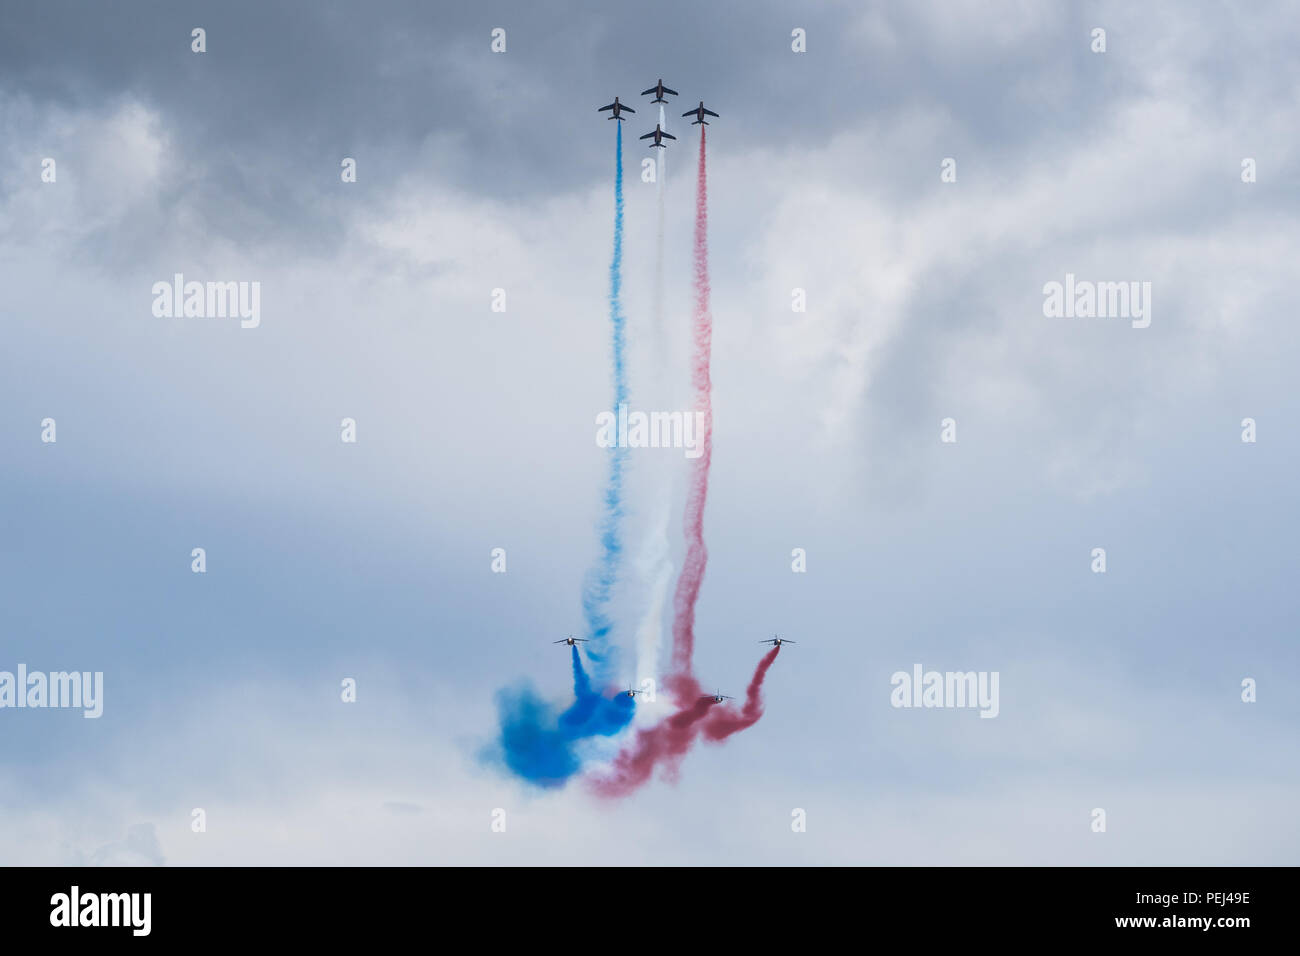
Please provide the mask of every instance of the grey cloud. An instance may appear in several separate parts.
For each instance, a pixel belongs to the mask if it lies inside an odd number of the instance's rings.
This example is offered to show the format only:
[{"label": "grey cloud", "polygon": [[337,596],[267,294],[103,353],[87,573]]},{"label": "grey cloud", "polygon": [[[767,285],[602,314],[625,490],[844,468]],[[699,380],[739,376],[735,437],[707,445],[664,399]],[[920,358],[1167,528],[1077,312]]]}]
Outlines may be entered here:
[{"label": "grey cloud", "polygon": [[109,867],[140,866],[164,866],[166,861],[153,823],[139,823],[129,826],[124,840],[100,846],[87,856],[78,852],[74,854],[74,865],[83,865]]}]

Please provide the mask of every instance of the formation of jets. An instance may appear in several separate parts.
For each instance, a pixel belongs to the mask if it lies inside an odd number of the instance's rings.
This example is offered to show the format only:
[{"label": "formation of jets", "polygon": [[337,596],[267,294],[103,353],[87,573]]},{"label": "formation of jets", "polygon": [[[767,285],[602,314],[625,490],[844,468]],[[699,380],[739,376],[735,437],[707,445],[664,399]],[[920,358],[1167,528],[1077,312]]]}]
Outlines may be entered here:
[{"label": "formation of jets", "polygon": [[[661,103],[665,104],[669,102],[665,97],[678,95],[675,91],[665,86],[661,77],[655,85],[644,91],[641,95],[654,95],[652,103]],[[709,125],[705,116],[718,117],[718,113],[706,108],[702,99],[698,106],[682,114],[683,117],[692,116],[697,118],[689,125]],[[641,140],[654,139],[650,147],[666,148],[665,140],[675,140],[676,137],[664,131],[659,123],[654,130],[639,137]],[[611,111],[611,116],[606,119],[623,120],[622,113],[635,113],[634,109],[622,104],[617,96],[611,104],[598,108],[598,112]]]},{"label": "formation of jets", "polygon": [[[787,638],[783,638],[775,634],[772,638],[762,640],[758,643],[770,644],[778,648],[786,644],[793,644],[797,642]],[[701,696],[699,700],[720,703],[726,700],[732,700],[736,698],[716,692],[714,694]],[[551,643],[574,646],[578,643],[588,643],[588,639],[575,638],[571,635],[565,638]],[[630,687],[620,693],[632,698],[643,691],[637,690]]]},{"label": "formation of jets", "polygon": [[[762,640],[758,643],[771,644],[775,647],[779,647],[788,644],[792,644],[797,643],[790,639],[775,635],[771,638]],[[576,638],[569,634],[566,638],[551,642],[554,644],[564,644],[568,646],[576,646],[577,643],[588,643],[588,639]],[[633,698],[639,691],[630,688],[624,693]]]},{"label": "formation of jets", "polygon": [[[660,77],[655,85],[640,94],[654,96],[650,103],[669,103],[665,96],[677,96],[677,92],[665,86]],[[598,108],[598,112],[610,112],[608,119],[623,121],[623,113],[636,113],[634,109],[620,102],[616,95],[612,103]],[[706,108],[702,99],[696,108],[686,111],[682,116],[695,116],[694,121],[689,125],[709,125],[705,117],[719,117],[718,113]],[[639,137],[643,140],[652,139],[651,147],[667,148],[664,139],[676,141],[676,137],[664,131],[659,123],[654,130]],[[716,692],[699,699],[719,703],[735,698]],[[793,641],[774,635],[773,637],[759,642],[779,647]],[[578,643],[587,643],[586,639],[569,637],[552,643],[574,646]],[[630,687],[621,693],[633,698],[640,692]]]}]

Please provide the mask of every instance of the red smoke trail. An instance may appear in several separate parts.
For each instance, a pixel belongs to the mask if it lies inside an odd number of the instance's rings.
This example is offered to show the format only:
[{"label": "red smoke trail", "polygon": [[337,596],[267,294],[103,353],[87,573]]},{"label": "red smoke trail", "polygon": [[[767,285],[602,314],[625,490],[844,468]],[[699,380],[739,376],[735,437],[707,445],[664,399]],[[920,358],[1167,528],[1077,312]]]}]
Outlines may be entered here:
[{"label": "red smoke trail", "polygon": [[699,734],[710,740],[719,741],[756,723],[763,714],[762,684],[767,672],[779,653],[779,647],[774,647],[760,661],[747,689],[745,702],[739,711],[729,705],[719,705],[710,697],[704,696],[652,727],[637,731],[633,744],[617,755],[608,775],[588,780],[589,788],[598,796],[612,798],[626,796],[648,781],[656,766],[663,766],[666,778],[675,781],[681,760]]},{"label": "red smoke trail", "polygon": [[696,409],[703,412],[702,453],[695,461],[686,504],[684,523],[687,549],[674,598],[673,651],[666,687],[681,709],[652,727],[638,730],[631,746],[620,752],[606,776],[589,779],[588,785],[596,795],[613,798],[627,795],[649,780],[656,766],[662,765],[668,779],[675,780],[681,760],[699,734],[718,742],[758,721],[763,712],[761,685],[780,648],[776,646],[761,659],[747,688],[745,701],[740,710],[719,704],[703,694],[693,671],[695,608],[707,563],[707,550],[703,535],[703,520],[708,491],[712,447],[711,386],[710,376],[712,325],[708,263],[706,145],[705,129],[701,127],[698,167],[694,260],[695,286],[693,380]]},{"label": "red smoke trail", "polygon": [[609,775],[588,780],[591,791],[600,796],[613,798],[627,795],[646,782],[656,766],[663,763],[667,778],[675,781],[678,765],[698,733],[697,722],[707,715],[714,702],[709,698],[704,698],[670,716],[652,727],[638,730],[633,745],[623,750],[615,759]]},{"label": "red smoke trail", "polygon": [[762,685],[767,672],[779,653],[779,646],[774,646],[760,661],[747,688],[745,701],[742,708],[738,713],[731,707],[719,707],[710,711],[709,717],[702,725],[702,733],[708,740],[719,741],[756,723],[763,714]]},{"label": "red smoke trail", "polygon": [[703,536],[703,520],[708,491],[712,447],[711,386],[710,372],[712,329],[708,260],[706,134],[701,125],[697,181],[697,201],[694,243],[694,272],[695,300],[693,333],[695,344],[692,371],[696,410],[703,412],[702,453],[695,461],[686,503],[684,520],[687,548],[674,599],[673,647],[671,669],[666,679],[667,689],[680,700],[698,697],[701,689],[693,674],[695,608],[707,563],[707,549]]}]

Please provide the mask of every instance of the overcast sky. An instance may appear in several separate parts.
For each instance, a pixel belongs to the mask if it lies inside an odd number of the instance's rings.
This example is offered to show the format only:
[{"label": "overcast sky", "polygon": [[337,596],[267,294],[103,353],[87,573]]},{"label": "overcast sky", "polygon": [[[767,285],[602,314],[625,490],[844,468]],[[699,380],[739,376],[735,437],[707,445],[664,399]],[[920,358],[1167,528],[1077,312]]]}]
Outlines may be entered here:
[{"label": "overcast sky", "polygon": [[[690,4],[8,3],[0,26],[0,576],[0,669],[104,671],[104,714],[0,709],[0,863],[216,863],[703,863],[1293,863],[1297,860],[1296,541],[1297,291],[1300,66],[1294,5],[965,3]],[[707,685],[743,689],[763,635],[794,637],[769,676],[765,718],[725,744],[692,752],[676,785],[657,780],[620,805],[598,804],[578,786],[538,795],[480,765],[498,686],[525,678],[558,701],[569,691],[566,655],[548,641],[581,628],[581,579],[595,556],[604,455],[591,438],[610,389],[608,314],[613,128],[595,109],[617,96],[639,110],[627,125],[626,293],[633,401],[646,378],[656,193],[639,179],[650,86],[658,79],[722,114],[709,129],[716,429],[697,667]],[[674,115],[667,162],[666,299],[675,393],[686,400],[695,133]],[[889,676],[914,666],[1000,673],[1000,714],[892,708]],[[260,282],[261,324],[154,316],[152,285],[179,272],[191,279]],[[1151,283],[1149,328],[1116,318],[1046,318],[1043,287],[1066,277]],[[619,633],[627,634],[646,599],[631,579],[618,589]],[[630,534],[648,521],[633,460]],[[508,549],[508,573],[490,573],[494,547]],[[343,417],[359,423],[356,445],[339,441]],[[342,678],[357,680],[357,703],[339,701]],[[207,573],[190,573],[194,547],[207,549]],[[492,809],[507,809],[507,833],[490,832]],[[794,547],[807,549],[808,573],[791,573]],[[340,182],[343,157],[357,160],[357,183]],[[791,809],[807,810],[807,833],[791,832]],[[492,289],[507,289],[507,312],[490,311]],[[191,52],[192,28],[206,29],[206,53]]]}]

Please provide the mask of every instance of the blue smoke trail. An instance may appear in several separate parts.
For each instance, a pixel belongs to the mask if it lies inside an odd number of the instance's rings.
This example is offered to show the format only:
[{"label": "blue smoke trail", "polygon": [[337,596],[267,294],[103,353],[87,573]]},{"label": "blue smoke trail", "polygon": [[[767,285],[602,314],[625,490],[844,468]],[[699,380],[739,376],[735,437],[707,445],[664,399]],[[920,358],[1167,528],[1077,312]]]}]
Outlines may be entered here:
[{"label": "blue smoke trail", "polygon": [[[559,787],[582,768],[581,742],[595,736],[613,736],[629,724],[635,711],[634,699],[622,692],[609,699],[593,688],[576,645],[571,648],[575,700],[565,711],[541,698],[528,682],[500,690],[497,695],[500,738],[480,755],[485,762],[503,766],[521,778],[545,788]],[[623,480],[626,450],[616,444],[610,450],[609,477],[603,497],[603,512],[600,524],[600,558],[585,576],[582,600],[589,654],[598,684],[605,685],[614,666],[614,649],[607,644],[612,625],[609,607],[622,558]],[[619,406],[627,402],[626,329],[621,303],[624,205],[622,159],[622,134],[620,121],[616,143],[615,210],[613,252],[610,268],[609,311],[613,337],[614,411],[617,420]]]},{"label": "blue smoke trail", "polygon": [[[616,443],[610,450],[609,476],[603,500],[604,511],[600,526],[601,558],[586,576],[583,593],[583,609],[590,646],[588,652],[599,678],[608,679],[615,664],[615,649],[607,645],[612,625],[608,609],[622,559],[623,479],[627,450]],[[613,249],[610,267],[609,311],[612,334],[614,393],[613,412],[617,420],[619,407],[627,402],[626,345],[626,324],[621,303],[624,207],[622,152],[622,123],[618,122],[615,164],[615,211]]]},{"label": "blue smoke trail", "polygon": [[501,690],[497,696],[501,730],[499,741],[482,756],[489,762],[503,765],[518,776],[542,788],[559,788],[582,767],[582,758],[578,746],[581,741],[596,736],[613,736],[630,722],[635,709],[633,699],[623,692],[609,699],[593,688],[575,645],[572,650],[575,701],[563,712],[544,700],[527,684]]}]

